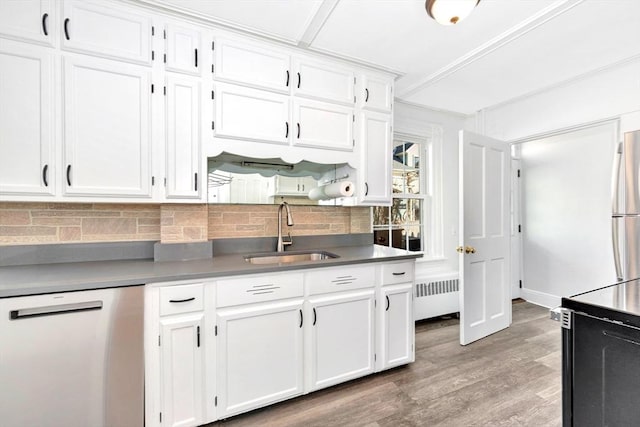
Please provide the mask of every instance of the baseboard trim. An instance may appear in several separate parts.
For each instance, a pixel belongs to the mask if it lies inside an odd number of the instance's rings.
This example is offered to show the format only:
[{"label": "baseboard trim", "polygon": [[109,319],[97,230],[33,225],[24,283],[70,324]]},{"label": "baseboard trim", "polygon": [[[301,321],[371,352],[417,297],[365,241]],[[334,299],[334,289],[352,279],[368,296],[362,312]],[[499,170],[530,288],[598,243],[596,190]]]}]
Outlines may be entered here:
[{"label": "baseboard trim", "polygon": [[561,303],[561,297],[546,293],[541,292],[526,288],[522,288],[520,297],[528,302],[544,307],[549,308],[558,307]]}]

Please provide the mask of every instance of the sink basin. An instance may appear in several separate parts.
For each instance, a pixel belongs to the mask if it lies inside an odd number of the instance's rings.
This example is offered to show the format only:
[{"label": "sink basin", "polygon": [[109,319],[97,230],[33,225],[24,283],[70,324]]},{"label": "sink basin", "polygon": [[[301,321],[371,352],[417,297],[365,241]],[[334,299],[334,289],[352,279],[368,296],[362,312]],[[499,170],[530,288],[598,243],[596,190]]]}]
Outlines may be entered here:
[{"label": "sink basin", "polygon": [[248,255],[244,257],[244,260],[252,264],[278,264],[308,261],[319,261],[329,259],[338,258],[338,255],[325,251],[300,251],[296,252],[266,253]]}]

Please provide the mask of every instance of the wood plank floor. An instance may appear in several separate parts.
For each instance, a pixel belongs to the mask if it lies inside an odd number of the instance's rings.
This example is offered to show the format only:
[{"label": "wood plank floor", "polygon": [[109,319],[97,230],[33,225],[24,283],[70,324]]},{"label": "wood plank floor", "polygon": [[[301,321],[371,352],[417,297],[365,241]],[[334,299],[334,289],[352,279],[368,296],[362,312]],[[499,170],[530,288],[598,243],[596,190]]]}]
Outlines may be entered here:
[{"label": "wood plank floor", "polygon": [[559,324],[548,319],[548,310],[522,301],[513,303],[513,322],[510,328],[465,347],[458,345],[458,321],[454,317],[417,322],[416,327],[416,363],[373,375],[214,423],[207,425],[213,427],[267,426],[272,427],[289,426],[320,427],[343,426],[391,427],[408,426],[536,426],[561,426],[561,345]]}]

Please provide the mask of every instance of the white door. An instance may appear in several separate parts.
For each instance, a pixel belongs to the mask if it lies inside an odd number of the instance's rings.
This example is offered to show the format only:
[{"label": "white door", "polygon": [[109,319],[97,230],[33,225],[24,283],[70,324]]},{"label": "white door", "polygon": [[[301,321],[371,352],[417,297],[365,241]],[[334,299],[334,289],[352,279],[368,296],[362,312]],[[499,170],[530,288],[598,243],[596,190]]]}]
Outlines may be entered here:
[{"label": "white door", "polygon": [[205,367],[206,362],[202,340],[204,336],[203,327],[203,313],[199,312],[161,318],[160,322],[161,336],[160,345],[162,404],[161,408],[162,416],[161,425],[176,427],[198,426],[204,423],[204,410],[203,406]]},{"label": "white door", "polygon": [[49,49],[33,46],[26,44],[0,39],[0,193],[26,195],[55,194],[55,187],[53,102],[53,76],[52,55]]},{"label": "white door", "polygon": [[[287,144],[293,131],[289,116],[289,97],[285,95],[218,82],[215,86],[216,120],[214,126],[215,136],[244,140],[246,139]],[[238,141],[239,145],[245,141]]]},{"label": "white door", "polygon": [[301,146],[337,150],[352,151],[354,147],[353,130],[355,118],[353,108],[324,102],[294,98],[293,105],[293,111],[295,127],[292,140],[294,145]]},{"label": "white door", "polygon": [[215,60],[214,77],[219,80],[230,81],[284,93],[288,93],[292,82],[292,78],[290,70],[290,58],[288,54],[272,50],[270,47],[227,39],[217,39],[214,46]]},{"label": "white door", "polygon": [[0,34],[27,40],[39,42],[48,45],[52,45],[54,41],[54,34],[56,23],[56,8],[53,0],[2,0],[0,3]]},{"label": "white door", "polygon": [[521,298],[522,268],[522,241],[521,200],[520,196],[521,192],[520,179],[521,174],[520,167],[520,159],[511,159],[511,199],[510,204],[511,222],[511,299]]},{"label": "white door", "polygon": [[360,116],[360,129],[359,142],[363,167],[362,167],[359,175],[360,179],[358,186],[358,202],[363,205],[391,205],[392,149],[391,122],[391,115],[374,112],[363,112]]},{"label": "white door", "polygon": [[150,95],[150,69],[139,66],[94,58],[64,58],[64,195],[75,195],[149,197],[151,192],[150,155]]},{"label": "white door", "polygon": [[404,283],[404,284],[388,286],[383,287],[381,292],[382,298],[379,305],[379,309],[382,313],[382,353],[383,369],[409,363],[414,361],[414,330],[413,307],[413,287],[412,283]]},{"label": "white door", "polygon": [[172,24],[168,24],[166,31],[166,70],[171,71],[182,72],[195,75],[199,75],[202,67],[204,53],[200,47],[200,33],[197,29],[189,27]]},{"label": "white door", "polygon": [[508,327],[511,321],[510,252],[510,205],[509,201],[510,185],[510,148],[508,143],[460,130],[459,140],[460,148],[460,244],[458,250],[460,254],[460,344],[465,345]]},{"label": "white door", "polygon": [[218,327],[218,416],[223,417],[243,412],[303,393],[303,323],[309,320],[303,318],[303,300],[288,301],[221,309],[217,311]]},{"label": "white door", "polygon": [[62,28],[62,47],[66,50],[83,52],[114,59],[120,59],[150,65],[151,59],[151,15],[139,14],[134,10],[120,4],[112,5],[105,2],[89,2],[85,0],[65,0],[63,5]]},{"label": "white door", "polygon": [[167,173],[166,198],[198,198],[202,190],[200,183],[201,176],[199,172],[200,132],[200,84],[198,79],[168,73],[167,77],[166,112],[167,145],[166,149],[167,157]]},{"label": "white door", "polygon": [[329,386],[372,373],[374,368],[374,289],[349,293],[333,294],[309,300],[306,315],[307,328],[310,342],[308,346],[309,351],[307,360],[311,368],[309,385],[310,391]]}]

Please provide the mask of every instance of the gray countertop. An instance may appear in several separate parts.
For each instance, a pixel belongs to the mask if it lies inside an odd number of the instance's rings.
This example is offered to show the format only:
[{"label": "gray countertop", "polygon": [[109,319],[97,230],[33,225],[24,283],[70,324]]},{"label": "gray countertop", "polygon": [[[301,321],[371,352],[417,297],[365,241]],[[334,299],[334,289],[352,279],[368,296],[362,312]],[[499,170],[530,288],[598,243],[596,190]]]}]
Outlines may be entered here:
[{"label": "gray countertop", "polygon": [[157,282],[211,278],[244,274],[254,274],[365,263],[414,259],[423,256],[418,253],[375,245],[324,247],[320,249],[336,254],[340,258],[284,264],[257,265],[246,262],[242,254],[226,254],[200,260],[155,262],[151,259],[119,260],[57,263],[53,264],[37,264],[0,267],[0,298],[62,292],[138,285]]}]

